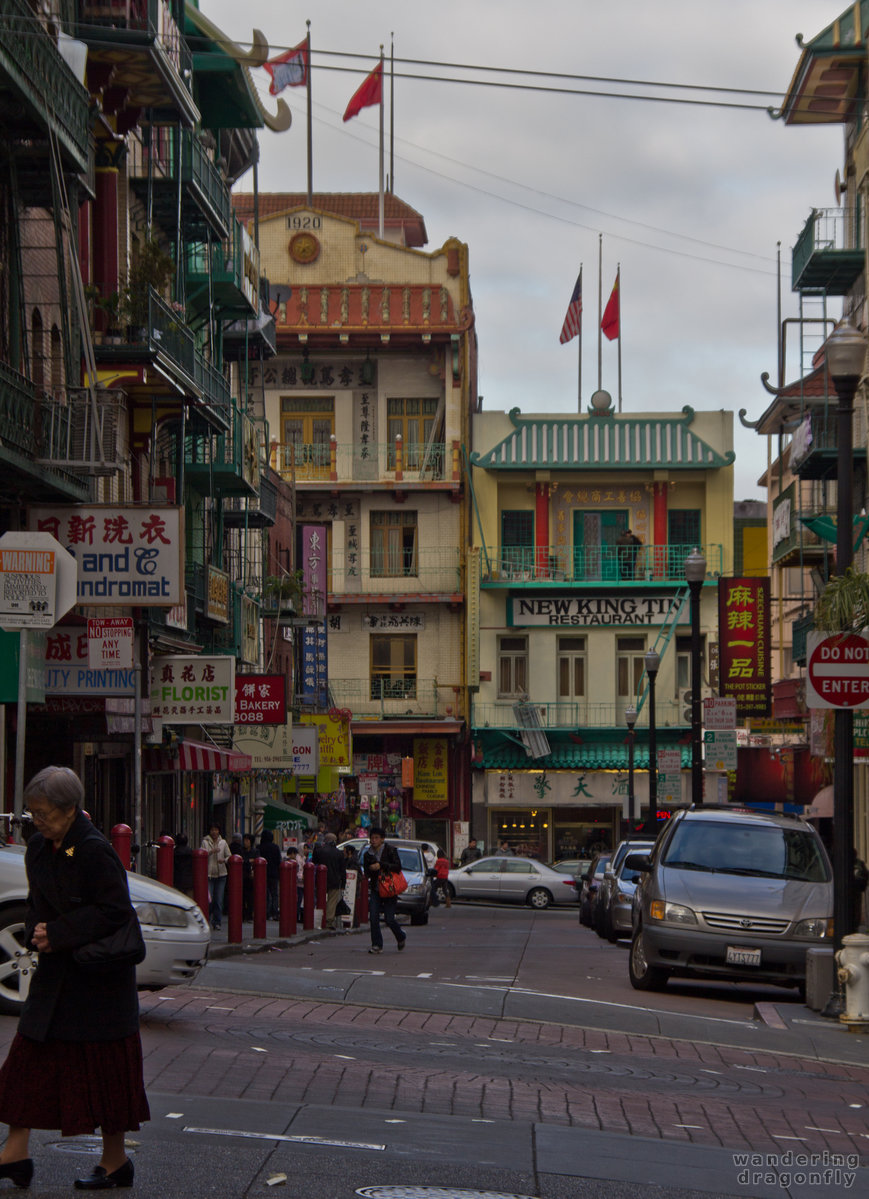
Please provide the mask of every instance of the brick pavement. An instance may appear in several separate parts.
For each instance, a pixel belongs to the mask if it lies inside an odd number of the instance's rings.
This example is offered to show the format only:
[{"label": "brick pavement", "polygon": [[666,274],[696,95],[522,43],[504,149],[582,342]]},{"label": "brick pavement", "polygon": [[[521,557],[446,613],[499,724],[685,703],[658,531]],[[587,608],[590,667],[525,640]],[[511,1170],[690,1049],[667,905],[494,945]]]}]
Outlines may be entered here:
[{"label": "brick pavement", "polygon": [[[492,1120],[523,1120],[767,1153],[794,1151],[869,1154],[869,1070],[857,1066],[686,1041],[531,1022],[249,996],[181,989],[142,997],[146,1081],[154,1091],[380,1110],[393,1110]],[[455,1052],[432,1049],[424,1064],[412,1060],[446,1036]],[[479,1045],[490,1047],[497,1057],[489,1061]]]}]

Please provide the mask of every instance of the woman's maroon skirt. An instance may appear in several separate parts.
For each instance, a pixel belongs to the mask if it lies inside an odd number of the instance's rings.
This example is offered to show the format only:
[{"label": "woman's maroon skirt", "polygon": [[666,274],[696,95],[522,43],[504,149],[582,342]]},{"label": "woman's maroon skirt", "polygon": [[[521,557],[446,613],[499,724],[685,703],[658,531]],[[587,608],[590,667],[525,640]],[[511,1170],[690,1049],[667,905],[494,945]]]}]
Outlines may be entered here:
[{"label": "woman's maroon skirt", "polygon": [[17,1032],[0,1072],[0,1122],[25,1128],[58,1129],[65,1136],[93,1133],[98,1128],[109,1134],[138,1130],[141,1122],[151,1119],[144,1087],[141,1041],[137,1032],[125,1038],[101,1042],[35,1041]]}]

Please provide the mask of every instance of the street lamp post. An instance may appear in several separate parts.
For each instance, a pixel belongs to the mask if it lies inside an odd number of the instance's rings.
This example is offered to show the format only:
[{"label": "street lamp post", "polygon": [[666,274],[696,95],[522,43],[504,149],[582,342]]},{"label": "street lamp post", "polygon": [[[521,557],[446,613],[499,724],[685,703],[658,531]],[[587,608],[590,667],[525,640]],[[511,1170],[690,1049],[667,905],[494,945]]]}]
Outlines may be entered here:
[{"label": "street lamp post", "polygon": [[[853,562],[853,475],[852,460],[853,438],[852,422],[855,394],[864,370],[867,339],[844,320],[834,330],[825,345],[825,359],[838,399],[837,430],[837,520],[836,573],[841,577]],[[853,714],[851,710],[837,709],[834,716],[833,847],[834,892],[834,950],[841,950],[843,937],[851,932],[851,896],[853,864]],[[836,1017],[844,1011],[844,996],[841,983],[834,983],[834,990],[824,1010],[824,1015]]]},{"label": "street lamp post", "polygon": [[655,693],[656,679],[660,664],[660,655],[653,648],[646,652],[644,658],[649,687],[649,799],[647,821],[648,830],[654,837],[657,827],[657,761]]},{"label": "street lamp post", "polygon": [[685,573],[690,592],[691,644],[691,731],[692,757],[691,796],[693,805],[700,806],[703,801],[703,780],[701,698],[701,648],[700,625],[700,595],[706,572],[706,561],[698,546],[685,558]]},{"label": "street lamp post", "polygon": [[628,836],[632,832],[636,817],[635,805],[634,772],[635,725],[637,717],[637,709],[632,705],[625,708],[625,719],[628,729]]}]

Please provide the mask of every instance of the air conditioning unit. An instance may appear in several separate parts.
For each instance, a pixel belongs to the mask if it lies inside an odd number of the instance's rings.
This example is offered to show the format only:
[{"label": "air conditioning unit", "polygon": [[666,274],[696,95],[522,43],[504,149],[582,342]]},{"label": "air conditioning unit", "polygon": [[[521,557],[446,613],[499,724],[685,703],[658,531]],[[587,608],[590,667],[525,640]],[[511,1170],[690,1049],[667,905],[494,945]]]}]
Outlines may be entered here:
[{"label": "air conditioning unit", "polygon": [[[683,690],[680,694],[679,701],[680,719],[682,724],[690,725],[692,721],[692,701],[693,693],[690,688]],[[711,693],[707,688],[701,688],[700,696],[701,710],[701,722],[703,718],[702,702],[704,698]]]}]

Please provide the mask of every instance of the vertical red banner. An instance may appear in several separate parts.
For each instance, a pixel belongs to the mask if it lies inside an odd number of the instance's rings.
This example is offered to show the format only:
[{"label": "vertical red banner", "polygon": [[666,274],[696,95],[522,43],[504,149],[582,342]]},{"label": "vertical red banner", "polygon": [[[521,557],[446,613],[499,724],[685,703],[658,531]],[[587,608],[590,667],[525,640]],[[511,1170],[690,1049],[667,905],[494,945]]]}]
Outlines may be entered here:
[{"label": "vertical red banner", "polygon": [[720,578],[719,583],[719,635],[720,649],[719,694],[737,698],[737,719],[755,716],[769,716],[771,709],[770,609],[770,583],[768,578],[747,577],[743,578]]}]

